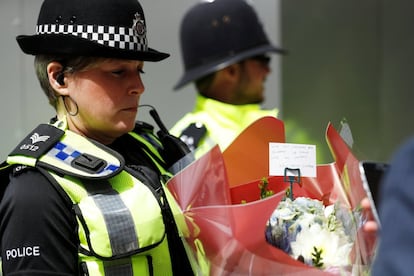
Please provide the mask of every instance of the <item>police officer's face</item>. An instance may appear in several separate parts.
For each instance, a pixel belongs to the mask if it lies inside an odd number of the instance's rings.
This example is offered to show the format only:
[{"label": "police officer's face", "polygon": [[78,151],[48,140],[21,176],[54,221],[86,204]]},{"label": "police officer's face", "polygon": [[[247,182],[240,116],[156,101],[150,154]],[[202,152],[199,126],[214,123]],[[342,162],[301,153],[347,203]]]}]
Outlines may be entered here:
[{"label": "police officer's face", "polygon": [[132,130],[135,124],[138,106],[140,97],[144,91],[144,86],[141,79],[141,75],[143,67],[143,62],[137,61],[133,61],[110,59],[104,61],[93,67],[73,74],[71,79],[68,80],[68,91],[70,97],[75,101],[78,106],[78,114],[75,116],[67,116],[70,128],[75,131],[106,144],[110,143],[116,138]]},{"label": "police officer's face", "polygon": [[264,83],[268,74],[270,73],[269,60],[264,60],[256,58],[251,58],[243,61],[239,64],[242,68],[240,77],[240,81],[238,87],[238,96],[243,103],[246,104],[260,103],[264,101],[265,97],[264,96]]}]

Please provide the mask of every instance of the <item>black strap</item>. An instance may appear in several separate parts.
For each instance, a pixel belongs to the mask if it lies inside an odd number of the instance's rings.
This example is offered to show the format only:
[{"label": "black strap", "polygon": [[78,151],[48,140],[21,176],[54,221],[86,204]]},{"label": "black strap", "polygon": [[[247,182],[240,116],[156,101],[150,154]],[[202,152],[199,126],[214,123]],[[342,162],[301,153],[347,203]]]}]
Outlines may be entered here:
[{"label": "black strap", "polygon": [[12,170],[12,166],[8,165],[7,162],[3,162],[0,166],[0,201],[2,200],[4,193],[9,182],[9,176]]},{"label": "black strap", "polygon": [[139,179],[146,185],[150,187],[156,192],[155,196],[159,196],[158,197],[163,200],[161,205],[164,223],[166,230],[169,249],[173,272],[173,275],[194,275],[192,268],[176,225],[174,217],[166,196],[162,187],[160,186],[162,185],[158,177],[154,173],[154,172],[144,167],[135,167],[132,169],[140,174],[133,174]]},{"label": "black strap", "polygon": [[163,211],[164,215],[164,221],[166,226],[167,236],[172,265],[174,275],[194,275],[191,265],[180,236],[174,218],[173,214],[170,207],[166,195],[162,189],[162,196],[165,202]]}]

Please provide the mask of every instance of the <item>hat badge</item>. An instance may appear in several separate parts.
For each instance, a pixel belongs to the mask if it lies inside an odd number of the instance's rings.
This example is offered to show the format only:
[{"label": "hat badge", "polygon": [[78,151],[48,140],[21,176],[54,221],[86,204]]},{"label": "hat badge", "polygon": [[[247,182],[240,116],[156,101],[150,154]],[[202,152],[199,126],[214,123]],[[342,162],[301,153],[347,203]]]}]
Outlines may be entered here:
[{"label": "hat badge", "polygon": [[143,19],[141,19],[141,15],[137,12],[134,16],[132,28],[133,29],[135,34],[141,37],[145,35],[146,31],[145,23]]}]

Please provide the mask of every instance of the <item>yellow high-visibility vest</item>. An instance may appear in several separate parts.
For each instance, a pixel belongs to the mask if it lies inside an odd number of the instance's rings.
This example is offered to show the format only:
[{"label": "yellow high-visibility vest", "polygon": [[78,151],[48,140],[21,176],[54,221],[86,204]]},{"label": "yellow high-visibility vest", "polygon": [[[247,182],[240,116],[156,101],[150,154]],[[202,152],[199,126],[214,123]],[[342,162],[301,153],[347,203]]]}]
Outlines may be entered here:
[{"label": "yellow high-visibility vest", "polygon": [[[210,150],[213,146],[218,145],[223,152],[242,131],[252,123],[260,118],[267,116],[277,117],[278,109],[262,110],[259,104],[235,105],[225,103],[204,97],[197,93],[196,102],[193,111],[188,113],[173,126],[169,132],[174,135],[181,138],[188,143],[187,139],[198,139],[194,148],[195,157],[198,158]],[[205,127],[205,133],[202,134],[202,137],[183,137],[183,132],[192,124]],[[190,141],[190,148],[192,141]]]},{"label": "yellow high-visibility vest", "polygon": [[[86,275],[173,275],[173,271],[168,240],[167,220],[175,219],[171,216],[179,217],[179,209],[172,197],[160,182],[155,183],[142,172],[125,167],[125,161],[118,153],[102,145],[77,134],[65,128],[65,123],[58,122],[53,125],[44,124],[35,129],[7,158],[7,163],[12,166],[17,164],[35,167],[48,176],[52,183],[61,188],[72,202],[78,224],[78,234],[80,243],[78,255],[83,270]],[[136,139],[144,139],[136,135],[130,134]],[[167,174],[160,164],[159,169]]]}]

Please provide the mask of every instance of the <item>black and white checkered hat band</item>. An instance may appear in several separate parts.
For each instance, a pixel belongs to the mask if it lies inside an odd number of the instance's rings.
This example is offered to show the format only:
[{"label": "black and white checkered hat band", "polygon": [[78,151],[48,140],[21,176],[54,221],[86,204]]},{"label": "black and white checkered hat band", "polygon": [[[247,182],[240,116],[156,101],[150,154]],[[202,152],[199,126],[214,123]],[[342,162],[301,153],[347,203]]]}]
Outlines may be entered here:
[{"label": "black and white checkered hat band", "polygon": [[71,35],[90,40],[105,46],[127,50],[142,51],[147,51],[148,47],[146,35],[138,35],[132,28],[108,26],[90,25],[69,25],[48,24],[44,25],[37,25],[36,30],[37,34],[60,34]]}]

